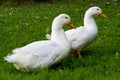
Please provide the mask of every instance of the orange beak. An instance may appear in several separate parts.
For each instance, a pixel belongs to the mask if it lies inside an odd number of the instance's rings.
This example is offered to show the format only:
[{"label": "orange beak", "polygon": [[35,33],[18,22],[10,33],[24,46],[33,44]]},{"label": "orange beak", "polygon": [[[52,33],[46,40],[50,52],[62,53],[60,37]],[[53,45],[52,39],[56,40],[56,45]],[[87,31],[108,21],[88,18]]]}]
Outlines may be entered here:
[{"label": "orange beak", "polygon": [[107,18],[107,16],[103,13],[102,13],[99,15],[105,18]]},{"label": "orange beak", "polygon": [[76,28],[72,23],[68,23],[68,25],[70,28],[74,28],[75,29]]}]

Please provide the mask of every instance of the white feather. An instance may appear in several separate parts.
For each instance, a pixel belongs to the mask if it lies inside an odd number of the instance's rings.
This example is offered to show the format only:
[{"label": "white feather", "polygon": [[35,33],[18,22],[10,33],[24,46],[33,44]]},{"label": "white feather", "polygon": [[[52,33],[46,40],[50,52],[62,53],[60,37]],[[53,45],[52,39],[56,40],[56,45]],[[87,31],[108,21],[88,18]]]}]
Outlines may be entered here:
[{"label": "white feather", "polygon": [[[50,66],[59,62],[63,59],[69,54],[70,48],[71,47],[65,35],[63,28],[62,28],[64,24],[68,24],[70,21],[70,17],[68,15],[64,14],[61,14],[55,18],[52,25],[52,35],[51,40],[49,40],[37,41],[29,44],[23,47],[14,49],[12,52],[13,54],[6,56],[5,59],[6,60],[11,63],[13,63],[15,67],[19,70],[19,69],[23,69],[28,71],[29,70],[40,68],[45,68]],[[68,17],[67,19],[65,18]]]}]

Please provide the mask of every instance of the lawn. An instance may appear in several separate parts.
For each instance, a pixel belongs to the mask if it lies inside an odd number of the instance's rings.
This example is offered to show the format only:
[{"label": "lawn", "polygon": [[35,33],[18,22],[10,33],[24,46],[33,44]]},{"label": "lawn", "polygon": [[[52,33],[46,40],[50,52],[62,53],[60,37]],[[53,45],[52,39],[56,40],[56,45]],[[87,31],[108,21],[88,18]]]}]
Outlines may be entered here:
[{"label": "lawn", "polygon": [[[105,1],[91,0],[85,0],[87,1],[79,0],[55,0],[57,1],[53,4],[45,3],[22,5],[16,6],[17,5],[4,4],[0,5],[0,80],[119,80],[120,78],[120,26],[120,3],[119,1],[115,2],[111,0],[110,4],[106,3]],[[80,59],[76,56],[77,57],[73,60],[71,59],[71,55],[70,55],[60,63],[56,65],[51,68],[43,70],[40,70],[36,72],[22,72],[15,69],[13,65],[4,61],[3,57],[4,57],[9,53],[11,53],[12,49],[24,46],[27,44],[35,41],[42,40],[46,39],[45,36],[46,33],[50,33],[51,29],[50,31],[52,21],[55,17],[61,13],[65,13],[70,15],[72,23],[77,26],[83,25],[83,19],[85,10],[92,6],[98,6],[102,8],[104,13],[109,17],[107,18],[103,18],[99,16],[95,17],[96,22],[98,26],[99,34],[97,38],[94,42],[84,49],[82,51],[83,58],[81,59]],[[66,26],[65,30],[69,29]]]}]

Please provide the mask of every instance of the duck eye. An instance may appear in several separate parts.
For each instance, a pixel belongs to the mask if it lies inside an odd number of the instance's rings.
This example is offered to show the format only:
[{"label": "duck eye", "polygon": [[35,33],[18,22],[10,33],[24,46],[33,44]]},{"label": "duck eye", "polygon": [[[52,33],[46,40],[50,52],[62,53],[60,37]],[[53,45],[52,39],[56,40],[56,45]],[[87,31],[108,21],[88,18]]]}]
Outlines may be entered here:
[{"label": "duck eye", "polygon": [[99,10],[97,7],[97,12]]},{"label": "duck eye", "polygon": [[68,17],[65,17],[65,19],[68,19]]}]

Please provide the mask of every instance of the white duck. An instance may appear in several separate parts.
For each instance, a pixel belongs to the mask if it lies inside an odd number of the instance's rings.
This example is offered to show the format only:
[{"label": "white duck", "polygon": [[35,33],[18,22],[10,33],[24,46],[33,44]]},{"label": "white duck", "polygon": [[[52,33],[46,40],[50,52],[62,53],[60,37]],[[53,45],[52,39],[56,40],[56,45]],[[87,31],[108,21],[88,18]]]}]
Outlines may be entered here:
[{"label": "white duck", "polygon": [[[61,14],[55,18],[52,24],[52,29],[51,40],[49,40],[37,41],[29,44],[23,47],[15,49],[12,52],[13,54],[6,56],[5,59],[6,60],[11,63],[13,63],[15,67],[19,70],[30,71],[30,70],[39,68],[42,69],[50,66],[60,61],[66,57],[69,53],[71,46],[69,43],[68,39],[67,39],[63,29],[63,26],[67,24],[70,24],[70,17],[66,14]],[[72,27],[74,27],[73,25]]]},{"label": "white duck", "polygon": [[[68,39],[72,45],[72,50],[77,51],[79,58],[81,58],[82,57],[80,53],[80,51],[95,39],[98,33],[98,29],[95,21],[94,18],[95,15],[99,15],[103,17],[108,17],[104,15],[106,14],[103,14],[101,8],[97,7],[92,7],[88,9],[85,14],[84,19],[84,26],[81,26],[75,29],[67,30],[65,33]],[[47,33],[46,37],[49,39],[50,37]],[[73,56],[74,58],[74,55]]]}]

